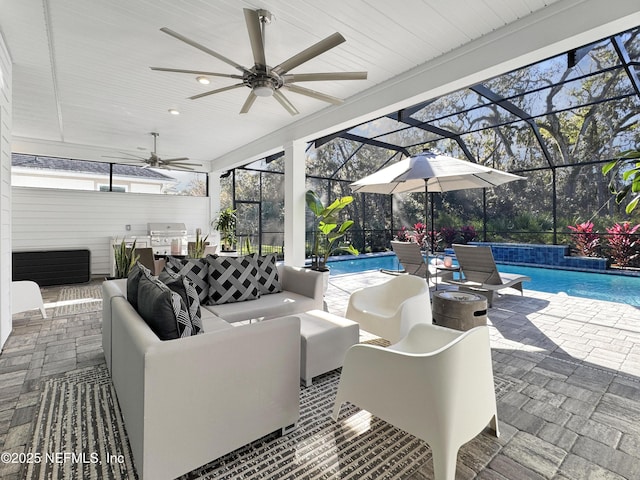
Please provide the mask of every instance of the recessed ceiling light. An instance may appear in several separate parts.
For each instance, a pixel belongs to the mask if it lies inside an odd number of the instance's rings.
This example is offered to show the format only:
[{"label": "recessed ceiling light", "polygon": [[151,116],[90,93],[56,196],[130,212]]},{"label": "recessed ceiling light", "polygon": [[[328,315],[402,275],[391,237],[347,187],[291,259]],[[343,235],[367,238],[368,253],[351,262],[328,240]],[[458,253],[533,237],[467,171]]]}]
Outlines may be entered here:
[{"label": "recessed ceiling light", "polygon": [[168,112],[173,115],[178,115],[181,113],[176,109],[172,109],[174,108],[170,109],[169,108]]},{"label": "recessed ceiling light", "polygon": [[198,76],[197,78],[196,76],[196,81],[197,81],[202,84],[206,85],[210,84],[210,80],[208,77],[204,76]]}]

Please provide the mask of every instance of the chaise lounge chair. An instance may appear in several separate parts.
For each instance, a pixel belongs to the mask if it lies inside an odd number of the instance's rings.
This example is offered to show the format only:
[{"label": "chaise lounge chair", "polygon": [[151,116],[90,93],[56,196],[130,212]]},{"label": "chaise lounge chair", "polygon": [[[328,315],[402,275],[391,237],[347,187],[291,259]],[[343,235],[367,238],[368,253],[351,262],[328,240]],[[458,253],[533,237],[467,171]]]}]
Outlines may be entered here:
[{"label": "chaise lounge chair", "polygon": [[532,281],[530,277],[524,275],[500,273],[497,268],[490,246],[452,245],[462,274],[461,279],[449,279],[445,280],[448,284],[456,285],[462,289],[478,291],[487,297],[489,305],[492,306],[493,296],[495,291],[507,288],[513,288],[519,290],[522,296],[523,292],[522,282],[527,281]]},{"label": "chaise lounge chair", "polygon": [[411,242],[407,242],[391,241],[391,246],[403,268],[406,273],[427,279],[429,274],[428,265],[425,260],[418,244]]}]

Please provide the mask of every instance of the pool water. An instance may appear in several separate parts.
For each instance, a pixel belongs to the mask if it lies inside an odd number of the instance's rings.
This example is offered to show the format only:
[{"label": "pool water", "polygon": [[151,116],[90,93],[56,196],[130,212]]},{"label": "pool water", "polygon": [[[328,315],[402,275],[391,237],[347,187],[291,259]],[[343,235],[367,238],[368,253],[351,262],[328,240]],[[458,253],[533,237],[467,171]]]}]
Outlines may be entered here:
[{"label": "pool water", "polygon": [[[562,292],[572,296],[623,303],[640,307],[640,277],[611,274],[590,273],[575,271],[499,264],[499,270],[504,273],[515,273],[529,276],[532,281],[523,283],[525,289],[551,293],[558,293]],[[395,255],[361,257],[347,260],[330,261],[331,275],[338,275],[380,269],[399,270],[401,267]]]}]

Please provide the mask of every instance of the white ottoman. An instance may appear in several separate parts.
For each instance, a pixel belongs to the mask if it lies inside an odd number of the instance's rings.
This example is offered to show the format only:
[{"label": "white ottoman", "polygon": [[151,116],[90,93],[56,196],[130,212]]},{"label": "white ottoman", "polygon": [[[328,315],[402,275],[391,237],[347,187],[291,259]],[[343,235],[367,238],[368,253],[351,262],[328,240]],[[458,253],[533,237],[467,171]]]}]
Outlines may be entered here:
[{"label": "white ottoman", "polygon": [[321,310],[313,310],[300,314],[295,315],[300,318],[301,327],[300,376],[307,386],[311,386],[313,377],[330,371],[342,366],[346,352],[351,346],[359,342],[359,324],[355,322]]}]

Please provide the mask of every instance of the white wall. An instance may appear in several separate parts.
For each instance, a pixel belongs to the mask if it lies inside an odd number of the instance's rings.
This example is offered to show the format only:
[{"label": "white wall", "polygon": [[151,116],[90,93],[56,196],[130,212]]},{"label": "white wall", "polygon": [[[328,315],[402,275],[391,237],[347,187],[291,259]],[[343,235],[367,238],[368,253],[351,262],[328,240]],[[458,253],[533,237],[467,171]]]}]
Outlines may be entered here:
[{"label": "white wall", "polygon": [[[184,222],[190,235],[194,234],[196,228],[202,228],[203,232],[209,232],[211,217],[209,198],[199,197],[84,191],[12,187],[12,247],[13,251],[59,249],[88,248],[91,252],[91,275],[108,275],[111,255],[109,244],[111,237],[147,235],[147,222]],[[131,232],[124,229],[127,224],[131,225]]]},{"label": "white wall", "polygon": [[0,32],[0,349],[1,349],[12,330],[12,320],[10,304],[11,298],[11,282],[12,278],[11,255],[11,194],[11,135],[12,65],[8,50]]}]

